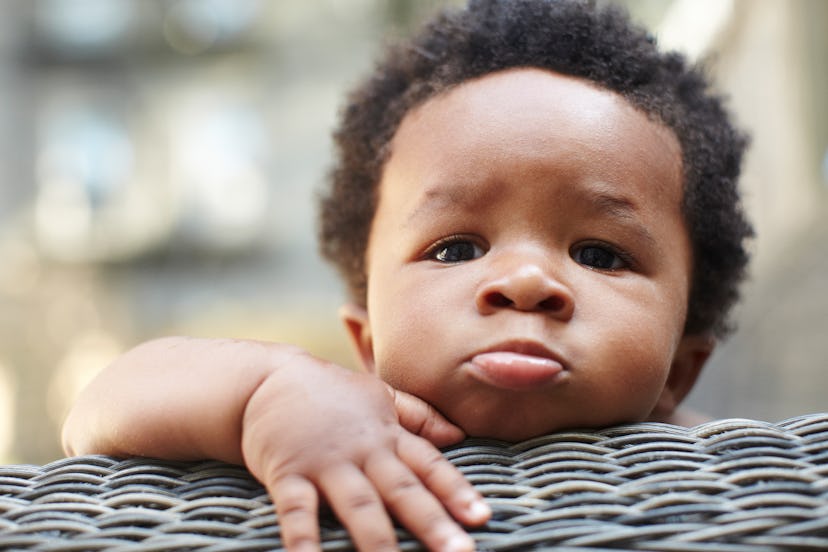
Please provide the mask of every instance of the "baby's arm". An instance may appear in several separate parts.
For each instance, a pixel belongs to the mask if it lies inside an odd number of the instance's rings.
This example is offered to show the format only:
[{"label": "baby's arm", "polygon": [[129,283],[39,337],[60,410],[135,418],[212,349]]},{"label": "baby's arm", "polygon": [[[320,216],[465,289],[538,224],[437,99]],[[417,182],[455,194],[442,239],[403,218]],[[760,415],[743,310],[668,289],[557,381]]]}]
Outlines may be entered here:
[{"label": "baby's arm", "polygon": [[317,511],[319,496],[327,501],[350,532],[360,550],[385,549],[394,546],[394,533],[385,507],[432,550],[472,550],[473,542],[451,519],[442,506],[463,523],[484,523],[489,512],[473,488],[424,436],[439,446],[458,440],[463,435],[418,398],[391,391],[375,377],[350,371],[320,360],[296,348],[262,342],[165,338],[136,347],[107,368],[83,393],[64,425],[64,446],[69,454],[141,455],[173,459],[212,458],[246,465],[273,496],[286,546],[292,550],[319,550]]},{"label": "baby's arm", "polygon": [[116,455],[136,455],[185,460],[210,458],[235,463],[244,463],[241,448],[242,422],[247,401],[281,361],[295,353],[286,347],[279,349],[254,341],[213,340],[171,337],[144,343],[121,356],[100,374],[83,392],[68,415],[63,428],[63,445],[68,454],[102,453]]}]

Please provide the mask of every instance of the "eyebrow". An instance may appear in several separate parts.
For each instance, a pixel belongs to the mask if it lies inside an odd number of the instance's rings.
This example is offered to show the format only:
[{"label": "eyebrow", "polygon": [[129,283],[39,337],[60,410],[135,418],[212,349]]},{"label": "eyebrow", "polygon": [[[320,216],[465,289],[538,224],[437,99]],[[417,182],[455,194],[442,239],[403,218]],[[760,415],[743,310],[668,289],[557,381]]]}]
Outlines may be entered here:
[{"label": "eyebrow", "polygon": [[638,220],[635,214],[638,210],[634,202],[627,198],[607,190],[602,185],[593,189],[584,190],[583,195],[587,202],[596,213],[608,216],[623,221],[624,225],[640,237],[651,245],[655,245],[657,241],[648,229],[642,224]]},{"label": "eyebrow", "polygon": [[[594,184],[583,188],[579,187],[572,191],[572,197],[586,205],[591,212],[618,220],[627,228],[651,246],[655,246],[658,242],[653,235],[639,220],[634,214],[639,210],[634,202],[625,196],[615,192],[610,184]],[[423,198],[405,219],[404,226],[408,226],[424,213],[430,213],[448,206],[470,212],[475,212],[488,203],[492,195],[497,193],[497,187],[484,187],[481,193],[469,194],[467,189],[462,186],[452,185],[443,185],[426,190]]]},{"label": "eyebrow", "polygon": [[480,206],[487,204],[494,190],[472,195],[468,193],[468,189],[462,186],[452,185],[442,185],[426,190],[424,194],[424,198],[420,200],[414,209],[406,218],[404,225],[407,226],[424,213],[430,213],[448,206],[454,209],[459,208],[466,211],[474,211]]}]

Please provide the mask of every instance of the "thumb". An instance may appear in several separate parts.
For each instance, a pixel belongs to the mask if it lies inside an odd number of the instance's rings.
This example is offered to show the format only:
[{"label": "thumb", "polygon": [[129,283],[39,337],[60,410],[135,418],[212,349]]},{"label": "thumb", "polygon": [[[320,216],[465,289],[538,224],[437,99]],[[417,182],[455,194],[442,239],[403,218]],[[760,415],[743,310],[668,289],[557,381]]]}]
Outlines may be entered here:
[{"label": "thumb", "polygon": [[397,390],[386,383],[387,389],[392,396],[400,425],[408,431],[429,441],[435,446],[440,447],[456,443],[465,437],[464,432],[457,426],[450,422],[431,405],[419,398],[405,392]]}]

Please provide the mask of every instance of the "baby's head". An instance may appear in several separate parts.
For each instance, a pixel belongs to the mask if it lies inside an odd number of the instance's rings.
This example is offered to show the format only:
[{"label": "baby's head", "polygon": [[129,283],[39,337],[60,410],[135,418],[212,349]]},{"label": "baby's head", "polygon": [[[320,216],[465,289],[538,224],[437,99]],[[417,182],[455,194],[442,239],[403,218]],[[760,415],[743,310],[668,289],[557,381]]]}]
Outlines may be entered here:
[{"label": "baby's head", "polygon": [[343,311],[364,363],[394,386],[424,398],[471,434],[519,439],[569,426],[592,426],[667,416],[692,386],[716,336],[724,335],[748,257],[743,245],[751,230],[741,211],[736,183],[745,142],[701,73],[687,67],[680,55],[659,53],[650,39],[615,9],[596,10],[589,3],[546,0],[478,0],[463,11],[440,16],[410,42],[389,52],[373,74],[351,97],[336,136],[340,154],[327,195],[322,199],[321,240],[323,254],[336,264],[347,281],[353,304]]}]

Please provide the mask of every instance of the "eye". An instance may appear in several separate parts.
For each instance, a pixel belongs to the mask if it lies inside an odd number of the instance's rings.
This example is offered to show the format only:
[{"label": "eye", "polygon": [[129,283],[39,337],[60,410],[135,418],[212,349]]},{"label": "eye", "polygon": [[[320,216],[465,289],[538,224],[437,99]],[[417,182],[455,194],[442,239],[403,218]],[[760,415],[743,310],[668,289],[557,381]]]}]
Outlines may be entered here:
[{"label": "eye", "polygon": [[457,238],[448,238],[437,243],[428,251],[427,257],[442,263],[456,263],[473,260],[482,257],[485,252],[482,247],[473,241],[466,238],[455,237]]},{"label": "eye", "polygon": [[584,245],[575,249],[572,254],[573,259],[580,264],[593,269],[612,271],[628,268],[630,263],[624,254],[607,245]]}]

